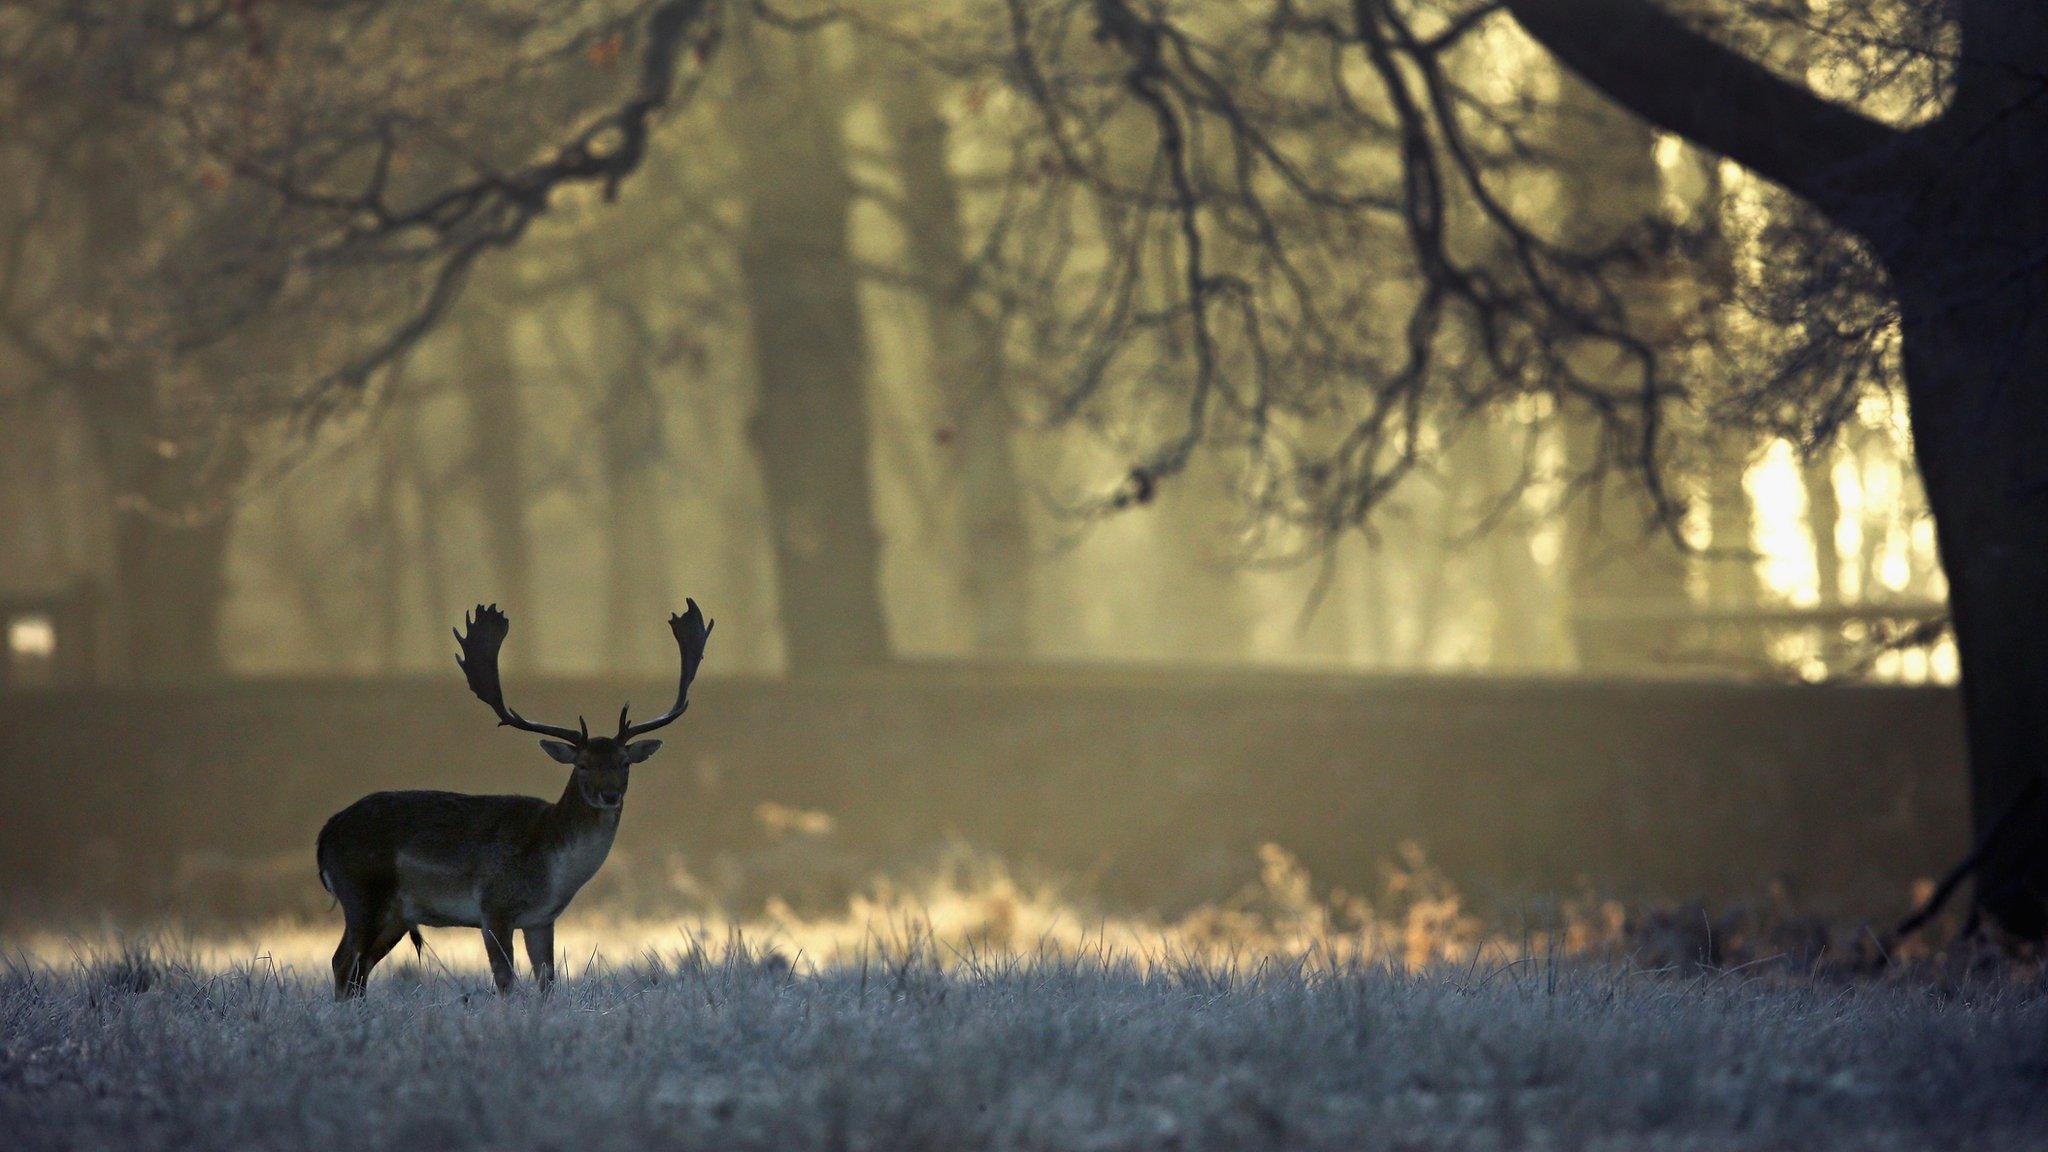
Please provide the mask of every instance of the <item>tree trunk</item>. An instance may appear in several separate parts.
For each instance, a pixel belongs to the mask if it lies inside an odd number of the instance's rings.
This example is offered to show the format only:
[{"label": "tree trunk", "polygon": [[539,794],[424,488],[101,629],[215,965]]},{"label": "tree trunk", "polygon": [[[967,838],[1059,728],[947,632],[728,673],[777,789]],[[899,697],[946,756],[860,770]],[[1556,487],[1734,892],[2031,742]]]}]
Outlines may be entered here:
[{"label": "tree trunk", "polygon": [[940,434],[962,550],[961,590],[972,614],[976,652],[985,656],[1016,657],[1028,652],[1032,562],[1025,498],[1012,437],[1017,419],[1003,388],[1000,338],[965,302],[973,271],[967,262],[960,200],[949,165],[949,126],[939,110],[930,75],[918,60],[905,58],[892,63],[884,90],[903,176],[902,217],[912,272],[927,290],[933,351],[932,369],[947,423]]},{"label": "tree trunk", "polygon": [[[1815,554],[1819,599],[1822,605],[1836,605],[1841,599],[1841,557],[1837,545],[1836,531],[1840,517],[1840,504],[1833,480],[1834,451],[1830,445],[1816,452],[1812,458],[1802,461],[1801,476],[1807,502],[1808,529]],[[1864,584],[1864,599],[1872,599],[1870,587]]]},{"label": "tree trunk", "polygon": [[508,348],[502,315],[496,309],[478,306],[469,313],[461,330],[463,361],[458,370],[459,382],[469,408],[470,473],[483,526],[485,550],[491,567],[491,586],[480,599],[503,603],[517,610],[531,611],[531,543],[527,525],[524,414],[516,368]]},{"label": "tree trunk", "polygon": [[1213,456],[1196,456],[1174,482],[1164,485],[1150,506],[1125,514],[1153,518],[1149,580],[1155,602],[1159,641],[1171,658],[1199,663],[1240,663],[1250,650],[1252,620],[1244,569],[1227,537],[1228,520],[1239,507],[1224,470]]},{"label": "tree trunk", "polygon": [[762,30],[756,39],[755,67],[734,106],[735,134],[751,199],[740,254],[741,280],[750,311],[759,396],[752,432],[763,471],[788,667],[798,674],[881,664],[889,652],[879,584],[881,549],[872,506],[865,333],[847,239],[854,187],[846,166],[839,124],[822,90],[818,64],[796,45],[769,42],[779,34]]},{"label": "tree trunk", "polygon": [[140,681],[159,682],[216,676],[220,670],[219,624],[226,588],[223,570],[232,519],[225,514],[197,526],[170,525],[142,513],[125,510],[116,513],[115,540],[115,577],[129,674]]},{"label": "tree trunk", "polygon": [[628,320],[620,325],[621,362],[615,365],[600,421],[605,483],[605,536],[607,558],[604,600],[604,657],[615,666],[636,671],[658,669],[668,637],[653,625],[660,620],[659,558],[665,553],[663,528],[654,486],[654,466],[663,454],[662,411],[650,379],[651,367],[637,324]]},{"label": "tree trunk", "polygon": [[419,572],[421,614],[433,621],[452,618],[468,607],[465,597],[450,591],[449,560],[440,532],[434,529],[447,518],[447,480],[429,469],[434,456],[425,422],[417,408],[404,425],[400,446],[406,476],[414,497],[412,529],[408,539],[408,561]]},{"label": "tree trunk", "polygon": [[[1489,532],[1483,546],[1485,588],[1494,612],[1488,664],[1494,671],[1556,668],[1564,649],[1554,592],[1532,548],[1532,521],[1519,505]],[[1485,446],[1487,459],[1479,464],[1487,476],[1486,491],[1490,498],[1517,483],[1524,464],[1520,431],[1492,420],[1468,433]]]},{"label": "tree trunk", "polygon": [[1966,0],[1957,7],[1966,51],[1952,106],[1943,118],[1943,150],[1900,197],[1899,216],[1868,232],[1890,271],[1900,310],[1902,350],[1916,459],[1935,520],[1958,652],[1970,759],[1972,825],[1985,851],[1976,875],[1976,905],[2007,929],[2031,941],[2048,934],[2048,790],[2037,786],[2048,767],[2048,388],[2048,267],[2038,257],[2048,246],[2048,117],[2035,73],[2016,71],[2015,61],[2035,61],[2048,51],[2048,14],[2036,6]]},{"label": "tree trunk", "polygon": [[1389,603],[1390,583],[1387,577],[1388,551],[1380,542],[1367,540],[1362,535],[1354,534],[1347,538],[1355,542],[1349,561],[1351,574],[1342,591],[1351,617],[1348,625],[1351,634],[1350,663],[1377,671],[1386,669],[1392,662]]},{"label": "tree trunk", "polygon": [[[402,481],[399,435],[387,427],[374,444],[372,465],[375,469],[371,523],[376,534],[374,544],[376,563],[369,591],[375,631],[374,666],[388,676],[399,671],[403,656],[404,586],[406,550],[404,524],[400,509],[400,492]],[[393,415],[393,420],[414,418],[410,409]]]},{"label": "tree trunk", "polygon": [[[1756,516],[1745,482],[1758,438],[1748,430],[1709,430],[1705,461],[1710,541],[1704,565],[1706,599],[1711,606],[1726,611],[1749,611],[1760,607],[1761,584],[1753,541]],[[1701,184],[1695,210],[1709,227],[1711,239],[1691,278],[1694,307],[1715,311],[1728,305],[1737,276],[1734,243],[1725,228],[1728,206],[1719,158],[1690,147],[1685,152]],[[1731,658],[1738,667],[1766,667],[1768,656],[1763,632],[1733,626],[1712,646],[1714,656]],[[1829,600],[1827,570],[1823,569],[1823,598]],[[1696,370],[1711,373],[1711,365],[1701,362]],[[1831,548],[1833,519],[1828,522]]]},{"label": "tree trunk", "polygon": [[[1579,668],[1595,672],[1633,671],[1656,665],[1671,643],[1672,629],[1654,626],[1687,608],[1684,557],[1654,521],[1655,512],[1633,478],[1615,471],[1603,476],[1567,508],[1564,558],[1570,625]],[[1569,221],[1568,240],[1589,250],[1612,244],[1625,232],[1661,214],[1662,182],[1654,157],[1655,134],[1646,123],[1612,106],[1571,76],[1561,76],[1560,127],[1573,130],[1557,146],[1577,161],[1564,174],[1560,209]],[[1566,412],[1566,465],[1573,473],[1603,468],[1604,428],[1592,412]],[[1669,285],[1648,274],[1634,285],[1632,314],[1653,325],[1666,310]],[[1582,365],[1585,373],[1630,370],[1619,356],[1610,365]]]},{"label": "tree trunk", "polygon": [[1753,522],[1751,502],[1745,482],[1749,459],[1745,444],[1732,439],[1712,445],[1708,461],[1707,496],[1709,504],[1709,552],[1706,565],[1707,598],[1713,607],[1729,610],[1756,609],[1760,592],[1752,541]]},{"label": "tree trunk", "polygon": [[109,374],[78,381],[75,386],[83,421],[112,498],[112,622],[118,638],[115,647],[126,675],[148,683],[209,677],[221,672],[219,624],[228,585],[225,568],[234,515],[229,498],[248,466],[245,448],[233,440],[210,447],[198,439],[180,440],[164,429],[153,387],[130,376]]},{"label": "tree trunk", "polygon": [[[80,361],[71,385],[112,498],[112,611],[118,650],[128,677],[153,682],[211,677],[221,670],[219,623],[227,588],[225,565],[233,515],[226,501],[246,465],[241,446],[226,422],[209,429],[166,413],[154,376],[146,365],[92,366]],[[149,215],[126,174],[139,158],[98,139],[86,148],[75,174],[86,194],[79,290],[85,298],[98,301],[119,297],[128,258],[148,237]]]},{"label": "tree trunk", "polygon": [[[2048,394],[2040,385],[2048,376],[2048,335],[2040,305],[2048,296],[2048,278],[2039,270],[2000,289],[1997,301],[1976,290],[1965,298],[1937,274],[1925,282],[1910,268],[1895,274],[1900,292],[1906,368],[1917,460],[1935,519],[1959,657],[1970,762],[1972,825],[1980,842],[2002,828],[1976,872],[1978,905],[2006,928],[2028,940],[2048,936],[2048,805],[2038,787],[2023,811],[2013,811],[2048,764]],[[2048,229],[2013,244],[2037,250]]]}]

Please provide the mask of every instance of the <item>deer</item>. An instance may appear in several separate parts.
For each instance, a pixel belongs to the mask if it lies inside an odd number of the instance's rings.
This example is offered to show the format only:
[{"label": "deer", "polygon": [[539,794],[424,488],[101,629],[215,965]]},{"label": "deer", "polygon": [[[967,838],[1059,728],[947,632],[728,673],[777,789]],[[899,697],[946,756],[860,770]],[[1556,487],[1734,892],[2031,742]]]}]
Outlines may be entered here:
[{"label": "deer", "polygon": [[690,599],[685,613],[668,618],[681,655],[680,684],[673,707],[646,723],[629,722],[630,702],[621,711],[615,736],[592,736],[582,716],[577,729],[529,721],[505,704],[498,667],[498,653],[509,631],[509,618],[494,605],[476,607],[455,633],[462,654],[456,658],[471,691],[495,712],[499,725],[541,735],[541,749],[571,772],[560,799],[415,790],[373,792],[334,814],[317,835],[316,859],[320,881],[341,907],[346,925],[333,959],[335,999],[341,1001],[364,995],[370,971],[407,935],[423,951],[420,926],[480,928],[497,992],[509,996],[516,982],[511,933],[522,931],[534,983],[545,994],[555,982],[554,923],[604,862],[619,828],[631,767],[658,752],[663,741],[641,738],[682,716],[713,625]]}]

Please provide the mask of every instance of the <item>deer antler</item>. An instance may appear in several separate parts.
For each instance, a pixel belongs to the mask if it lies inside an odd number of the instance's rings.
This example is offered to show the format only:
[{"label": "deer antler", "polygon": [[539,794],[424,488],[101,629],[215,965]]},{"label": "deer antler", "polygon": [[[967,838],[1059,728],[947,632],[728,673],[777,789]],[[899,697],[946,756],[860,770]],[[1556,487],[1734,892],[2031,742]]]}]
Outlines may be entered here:
[{"label": "deer antler", "polygon": [[499,650],[509,630],[509,619],[494,605],[480,605],[464,619],[467,634],[460,630],[454,631],[463,655],[457,658],[472,692],[495,711],[501,725],[557,738],[579,747],[588,740],[587,725],[581,731],[527,721],[504,703],[498,665]]},{"label": "deer antler", "polygon": [[666,714],[645,723],[630,724],[627,715],[630,704],[621,711],[618,739],[622,743],[671,723],[687,709],[689,688],[703,660],[708,637],[715,622],[706,620],[693,599],[688,599],[686,614],[670,616],[669,624],[679,646],[681,657],[681,670],[678,694],[674,705]]}]

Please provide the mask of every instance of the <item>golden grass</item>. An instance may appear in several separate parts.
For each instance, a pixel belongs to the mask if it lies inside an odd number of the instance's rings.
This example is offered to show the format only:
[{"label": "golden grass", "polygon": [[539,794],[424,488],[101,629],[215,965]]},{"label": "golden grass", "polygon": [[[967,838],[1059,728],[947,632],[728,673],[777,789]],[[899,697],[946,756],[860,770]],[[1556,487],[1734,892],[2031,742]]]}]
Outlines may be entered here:
[{"label": "golden grass", "polygon": [[[1177,915],[1104,909],[1052,882],[1028,880],[999,859],[956,844],[913,875],[877,875],[835,910],[801,909],[772,896],[751,912],[724,911],[688,876],[667,881],[689,912],[655,914],[648,899],[583,899],[557,923],[557,951],[562,970],[571,980],[646,961],[719,953],[739,945],[810,974],[883,951],[929,955],[936,964],[971,965],[1005,956],[1064,957],[1133,965],[1146,972],[1193,966],[1251,968],[1275,962],[1298,968],[1475,969],[1573,959],[1619,962],[1639,970],[1856,975],[2003,970],[2025,976],[2035,964],[1978,944],[1952,948],[1938,930],[1901,946],[1880,943],[1880,927],[1801,915],[1777,902],[1715,913],[1698,904],[1633,908],[1588,894],[1548,906],[1536,927],[1488,922],[1413,845],[1383,871],[1381,890],[1372,896],[1318,890],[1301,862],[1277,844],[1258,849],[1258,877],[1235,892]],[[218,973],[254,963],[324,981],[339,930],[339,913],[198,926],[174,920],[156,924],[116,923],[0,932],[0,953],[44,970],[88,966],[141,948],[179,957],[179,963]],[[422,956],[403,943],[379,973],[476,976],[488,969],[480,935],[471,929],[428,929]]]},{"label": "golden grass", "polygon": [[[1259,849],[1260,878],[1233,894],[1176,917],[1094,910],[1051,886],[1021,880],[1005,863],[958,847],[916,879],[877,877],[834,914],[804,914],[775,898],[751,916],[711,912],[685,916],[620,915],[598,904],[572,908],[557,925],[557,945],[570,975],[619,963],[745,941],[806,969],[851,959],[879,945],[918,944],[955,959],[1031,953],[1124,958],[1147,968],[1280,958],[1317,964],[1389,962],[1409,967],[1468,962],[1491,950],[1510,951],[1515,943],[1491,934],[1465,910],[1457,890],[1414,851],[1387,872],[1384,890],[1375,900],[1340,892],[1319,895],[1301,863],[1278,845]],[[218,970],[260,958],[284,968],[324,972],[338,935],[338,920],[276,919],[253,925],[192,931],[174,926],[101,925],[86,930],[33,928],[9,934],[6,949],[40,967],[93,960],[142,939],[166,946],[193,964]],[[486,962],[478,933],[465,929],[427,929],[427,968],[480,971]],[[1610,906],[1571,916],[1550,947],[1580,951],[1619,929],[1618,909]],[[394,960],[409,963],[411,949],[402,944]]]}]

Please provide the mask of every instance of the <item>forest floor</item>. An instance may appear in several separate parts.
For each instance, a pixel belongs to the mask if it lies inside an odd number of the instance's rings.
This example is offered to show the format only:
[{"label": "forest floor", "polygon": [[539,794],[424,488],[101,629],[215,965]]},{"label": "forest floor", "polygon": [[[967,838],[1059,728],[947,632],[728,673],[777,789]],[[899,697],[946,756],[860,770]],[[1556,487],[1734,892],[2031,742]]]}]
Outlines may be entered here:
[{"label": "forest floor", "polygon": [[10,1149],[753,1149],[1493,1149],[1801,1149],[2040,1148],[2048,1120],[2048,981],[2029,968],[1928,963],[1871,977],[1757,968],[1662,967],[1536,953],[1407,964],[1314,948],[1290,958],[1137,957],[1062,947],[985,954],[914,934],[817,963],[736,941],[647,953],[632,963],[585,962],[545,997],[526,983],[501,1000],[477,965],[398,962],[379,970],[364,1000],[334,1004],[322,964],[206,961],[159,944],[0,964],[0,1128]]}]

